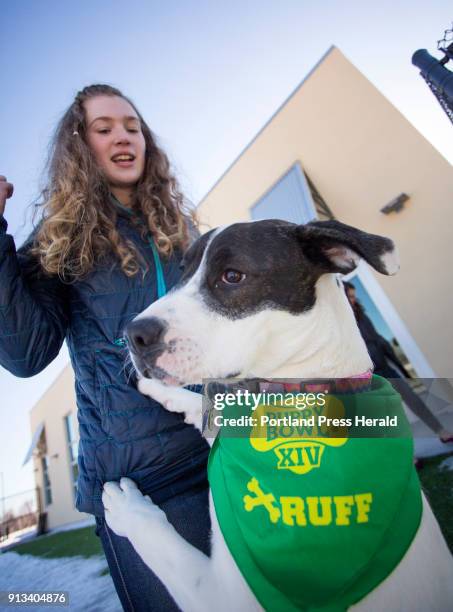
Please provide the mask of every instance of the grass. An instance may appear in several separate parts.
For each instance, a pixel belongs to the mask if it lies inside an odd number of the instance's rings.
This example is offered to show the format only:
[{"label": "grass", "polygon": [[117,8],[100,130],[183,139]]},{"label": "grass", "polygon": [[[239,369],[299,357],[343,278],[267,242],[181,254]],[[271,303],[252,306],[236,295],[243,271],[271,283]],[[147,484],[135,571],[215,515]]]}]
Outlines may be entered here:
[{"label": "grass", "polygon": [[94,526],[51,534],[42,536],[31,541],[20,544],[9,550],[20,554],[24,554],[49,558],[56,558],[78,556],[89,557],[103,555],[103,550],[99,538],[95,535]]},{"label": "grass", "polygon": [[453,521],[451,520],[453,509],[453,470],[439,470],[438,467],[441,462],[453,454],[448,452],[447,454],[422,460],[424,465],[418,472],[422,486],[440,526],[444,536],[451,551],[453,554]]}]

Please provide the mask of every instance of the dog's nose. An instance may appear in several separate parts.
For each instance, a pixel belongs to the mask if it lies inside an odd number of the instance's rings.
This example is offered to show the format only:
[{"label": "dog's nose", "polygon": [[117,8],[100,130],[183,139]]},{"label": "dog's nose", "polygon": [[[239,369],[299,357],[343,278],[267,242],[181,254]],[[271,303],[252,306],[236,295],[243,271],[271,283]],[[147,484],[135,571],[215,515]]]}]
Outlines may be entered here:
[{"label": "dog's nose", "polygon": [[132,350],[137,353],[141,353],[145,352],[155,345],[162,341],[166,328],[165,322],[156,317],[150,317],[131,322],[126,328],[125,334]]}]

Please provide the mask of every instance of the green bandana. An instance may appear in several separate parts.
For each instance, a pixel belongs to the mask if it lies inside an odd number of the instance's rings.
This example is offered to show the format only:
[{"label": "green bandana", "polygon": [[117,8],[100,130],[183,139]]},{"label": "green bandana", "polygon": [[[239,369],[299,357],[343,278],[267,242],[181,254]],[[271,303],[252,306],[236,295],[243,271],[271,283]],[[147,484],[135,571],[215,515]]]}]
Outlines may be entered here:
[{"label": "green bandana", "polygon": [[[330,612],[344,610],[361,599],[383,581],[400,561],[413,539],[420,523],[422,506],[419,482],[413,464],[413,445],[409,427],[399,396],[385,379],[374,375],[369,391],[331,396],[325,407],[299,409],[282,406],[261,406],[251,414],[259,422],[260,415],[306,417],[313,413],[352,417],[354,424],[337,430],[335,436],[312,427],[305,428],[294,425],[250,425],[242,437],[223,427],[211,450],[208,467],[209,479],[220,527],[230,550],[246,581],[260,603],[266,610],[280,612],[297,610]],[[366,427],[354,425],[356,415],[383,418],[387,423],[396,416],[397,426]],[[223,417],[238,415],[237,406],[223,409]]]}]

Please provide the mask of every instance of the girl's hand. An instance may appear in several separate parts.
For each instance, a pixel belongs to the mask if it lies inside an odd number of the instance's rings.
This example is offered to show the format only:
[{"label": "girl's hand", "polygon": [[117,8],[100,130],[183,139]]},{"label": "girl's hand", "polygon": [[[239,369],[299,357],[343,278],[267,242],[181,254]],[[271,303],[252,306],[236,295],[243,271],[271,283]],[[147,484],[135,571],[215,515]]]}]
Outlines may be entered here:
[{"label": "girl's hand", "polygon": [[14,189],[13,184],[8,182],[5,176],[0,175],[0,215],[3,215],[5,209],[6,199],[10,198],[13,194]]}]

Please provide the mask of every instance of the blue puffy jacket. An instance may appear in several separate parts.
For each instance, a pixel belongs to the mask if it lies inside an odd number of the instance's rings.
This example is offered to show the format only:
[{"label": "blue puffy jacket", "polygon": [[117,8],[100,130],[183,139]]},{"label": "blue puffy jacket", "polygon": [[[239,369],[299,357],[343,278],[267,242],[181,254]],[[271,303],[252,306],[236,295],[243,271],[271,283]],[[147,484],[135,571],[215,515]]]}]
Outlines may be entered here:
[{"label": "blue puffy jacket", "polygon": [[[151,245],[141,238],[140,233],[131,222],[127,212],[117,209],[117,227],[122,236],[134,243],[148,264],[148,270],[144,277],[140,272],[132,278],[127,277],[113,259],[100,264],[85,278],[71,284],[62,283],[58,278],[45,276],[29,253],[31,238],[16,252],[13,238],[6,233],[7,223],[0,215],[0,364],[16,376],[27,377],[37,374],[55,358],[66,338],[74,370],[80,435],[79,454],[79,472],[76,505],[79,510],[101,516],[103,512],[101,497],[104,482],[127,476],[136,481],[143,492],[159,503],[179,493],[207,484],[205,469],[209,447],[196,429],[185,424],[182,415],[168,412],[159,404],[138,392],[129,368],[125,368],[126,350],[119,341],[128,322],[156,299],[156,272]],[[179,258],[176,254],[162,264],[167,288],[171,288],[180,278]]]}]

